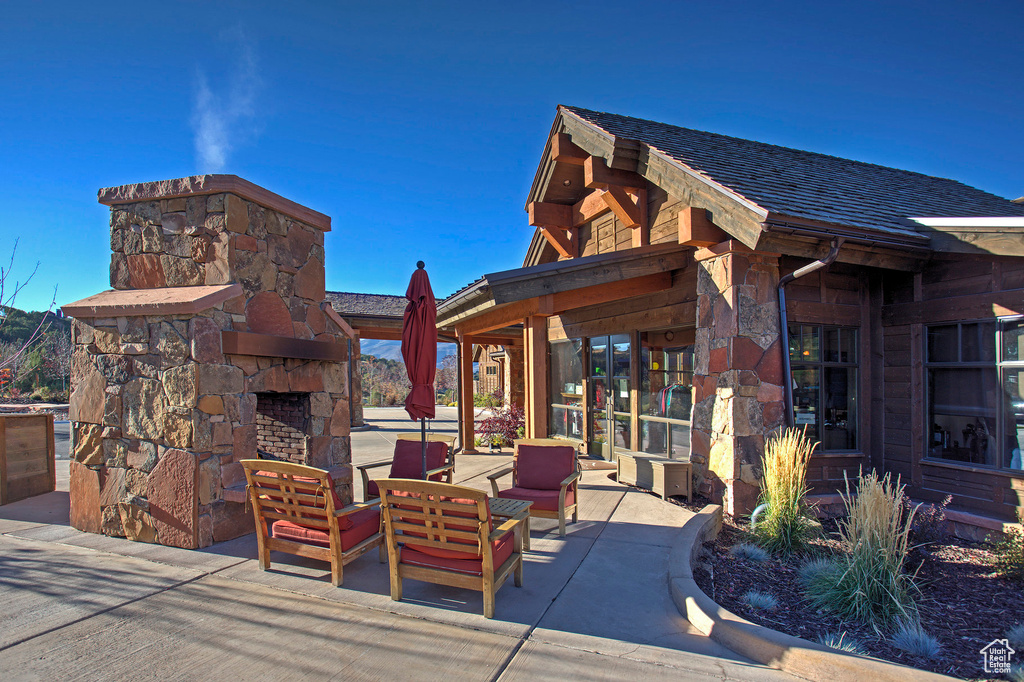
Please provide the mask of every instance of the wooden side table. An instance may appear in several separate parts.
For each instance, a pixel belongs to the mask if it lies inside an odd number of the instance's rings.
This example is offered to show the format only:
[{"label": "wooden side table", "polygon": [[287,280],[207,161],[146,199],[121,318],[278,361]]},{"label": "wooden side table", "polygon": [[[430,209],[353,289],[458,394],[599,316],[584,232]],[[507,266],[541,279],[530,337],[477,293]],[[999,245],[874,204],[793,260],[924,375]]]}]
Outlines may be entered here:
[{"label": "wooden side table", "polygon": [[522,526],[522,545],[524,550],[530,551],[530,521],[529,508],[534,502],[507,498],[492,497],[488,500],[491,516],[499,518],[524,519]]},{"label": "wooden side table", "polygon": [[617,452],[617,480],[622,483],[653,491],[667,501],[668,495],[683,495],[688,502],[692,502],[692,466],[689,460],[677,460],[651,455]]}]

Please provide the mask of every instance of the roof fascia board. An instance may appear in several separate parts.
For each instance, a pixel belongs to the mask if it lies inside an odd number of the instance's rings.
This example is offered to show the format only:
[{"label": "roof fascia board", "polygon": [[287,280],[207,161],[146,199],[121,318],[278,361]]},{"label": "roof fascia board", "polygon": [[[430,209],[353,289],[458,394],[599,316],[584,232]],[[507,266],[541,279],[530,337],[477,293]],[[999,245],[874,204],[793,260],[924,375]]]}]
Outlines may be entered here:
[{"label": "roof fascia board", "polygon": [[[631,141],[640,144],[634,171],[649,181],[690,205],[711,210],[715,224],[750,248],[754,248],[761,233],[760,225],[769,212],[733,191],[717,183],[643,142]],[[632,151],[632,145],[623,144],[602,130],[569,111],[561,110],[565,132],[572,136],[573,142],[591,154],[605,159],[609,166],[623,166],[614,159],[616,146]]]}]

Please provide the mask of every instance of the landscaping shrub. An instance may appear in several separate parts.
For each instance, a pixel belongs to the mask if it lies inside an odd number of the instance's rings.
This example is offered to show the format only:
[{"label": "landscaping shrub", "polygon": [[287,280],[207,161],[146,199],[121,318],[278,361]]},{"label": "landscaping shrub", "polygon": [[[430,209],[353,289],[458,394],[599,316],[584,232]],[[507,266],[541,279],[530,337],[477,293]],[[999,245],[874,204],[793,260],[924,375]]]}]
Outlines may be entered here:
[{"label": "landscaping shrub", "polygon": [[948,537],[945,514],[947,506],[952,502],[952,495],[947,495],[939,504],[921,504],[915,505],[906,495],[903,499],[904,512],[908,514],[913,513],[913,521],[911,527],[911,545],[928,545],[942,543]]},{"label": "landscaping shrub", "polygon": [[805,587],[815,581],[823,578],[834,581],[838,577],[839,565],[834,558],[818,557],[809,560],[802,564],[798,570],[798,574],[801,581]]},{"label": "landscaping shrub", "polygon": [[831,648],[855,654],[866,656],[870,655],[865,646],[858,640],[849,636],[845,631],[841,633],[825,633],[817,638],[818,643]]},{"label": "landscaping shrub", "polygon": [[915,581],[916,574],[907,574],[904,569],[910,547],[909,537],[914,515],[913,510],[905,512],[902,504],[903,490],[898,478],[894,484],[887,473],[881,480],[874,471],[860,478],[856,496],[852,494],[848,480],[843,498],[849,516],[840,523],[840,534],[845,552],[839,559],[837,571],[820,573],[808,583],[807,596],[814,605],[872,625],[876,628],[917,621],[916,599],[920,593]]},{"label": "landscaping shrub", "polygon": [[756,610],[769,611],[775,610],[778,606],[778,600],[771,594],[764,592],[751,590],[745,593],[741,598],[741,602]]},{"label": "landscaping shrub", "polygon": [[772,552],[790,553],[803,547],[816,525],[808,516],[805,501],[808,490],[806,479],[808,461],[817,443],[812,444],[804,432],[791,428],[769,438],[766,444],[764,457],[760,501],[767,506],[752,529],[759,544]]},{"label": "landscaping shrub", "polygon": [[494,443],[504,446],[511,446],[514,440],[522,437],[525,426],[525,415],[522,409],[513,403],[508,406],[494,411],[491,416],[478,422],[476,430],[489,443]]},{"label": "landscaping shrub", "polygon": [[900,623],[893,635],[891,641],[894,646],[912,655],[930,660],[938,657],[942,648],[934,636],[928,634],[916,620],[908,620]]},{"label": "landscaping shrub", "polygon": [[1012,529],[1005,534],[1005,538],[994,545],[993,550],[994,557],[993,564],[996,573],[1003,578],[1024,582],[1024,532]]},{"label": "landscaping shrub", "polygon": [[738,543],[729,549],[730,553],[737,558],[744,559],[760,563],[768,560],[769,556],[765,550],[755,545],[748,543]]},{"label": "landscaping shrub", "polygon": [[1005,636],[1012,647],[1024,649],[1024,624],[1019,624],[1012,627],[1006,631]]}]

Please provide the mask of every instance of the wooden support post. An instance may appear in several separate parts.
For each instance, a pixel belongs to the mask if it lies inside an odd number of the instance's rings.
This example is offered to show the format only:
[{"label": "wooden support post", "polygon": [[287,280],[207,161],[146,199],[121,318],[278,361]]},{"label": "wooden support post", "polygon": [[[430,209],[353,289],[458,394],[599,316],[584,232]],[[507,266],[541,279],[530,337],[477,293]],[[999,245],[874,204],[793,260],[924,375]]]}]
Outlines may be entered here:
[{"label": "wooden support post", "polygon": [[473,382],[473,339],[459,334],[458,339],[458,350],[461,373],[461,381],[459,401],[459,416],[461,423],[462,444],[462,453],[475,453],[474,399]]},{"label": "wooden support post", "polygon": [[527,382],[525,399],[527,420],[526,427],[526,438],[546,438],[548,434],[548,410],[547,323],[546,317],[532,316],[524,320],[525,361],[527,366],[526,377]]}]

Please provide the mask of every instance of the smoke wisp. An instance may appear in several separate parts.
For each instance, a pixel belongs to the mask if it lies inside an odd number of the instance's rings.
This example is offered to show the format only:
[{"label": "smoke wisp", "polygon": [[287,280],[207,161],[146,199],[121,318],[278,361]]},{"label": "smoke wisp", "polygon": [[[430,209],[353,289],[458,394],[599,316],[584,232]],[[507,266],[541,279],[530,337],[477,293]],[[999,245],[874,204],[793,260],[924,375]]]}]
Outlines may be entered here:
[{"label": "smoke wisp", "polygon": [[261,84],[256,54],[240,27],[221,35],[223,42],[236,46],[236,58],[232,69],[225,77],[222,89],[212,87],[205,71],[201,69],[197,70],[196,87],[193,114],[194,141],[198,168],[201,173],[219,172],[226,166],[232,150],[255,133],[256,111],[256,99]]}]

